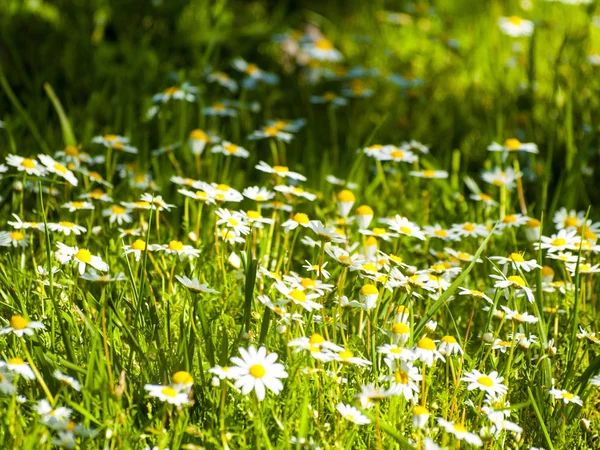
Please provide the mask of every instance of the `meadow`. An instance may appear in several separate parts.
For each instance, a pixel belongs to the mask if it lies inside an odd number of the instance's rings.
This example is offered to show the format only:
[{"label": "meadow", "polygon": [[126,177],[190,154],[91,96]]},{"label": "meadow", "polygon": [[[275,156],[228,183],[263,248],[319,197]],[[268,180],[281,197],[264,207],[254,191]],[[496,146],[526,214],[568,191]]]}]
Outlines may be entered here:
[{"label": "meadow", "polygon": [[6,0],[0,10],[0,448],[45,450],[54,448],[119,449],[589,449],[600,448],[600,364],[599,246],[600,7],[595,0],[484,0],[301,2],[209,0],[138,1]]}]

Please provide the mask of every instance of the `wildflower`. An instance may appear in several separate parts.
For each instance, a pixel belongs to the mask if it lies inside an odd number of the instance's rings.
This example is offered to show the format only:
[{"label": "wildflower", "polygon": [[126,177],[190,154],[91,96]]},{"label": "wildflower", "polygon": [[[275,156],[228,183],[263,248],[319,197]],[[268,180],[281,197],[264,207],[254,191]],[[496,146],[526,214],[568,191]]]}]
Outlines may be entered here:
[{"label": "wildflower", "polygon": [[244,218],[239,212],[232,213],[228,210],[220,208],[216,211],[216,215],[220,218],[217,221],[217,225],[224,225],[229,228],[233,230],[236,234],[241,235],[246,235],[250,233],[250,228],[243,222]]},{"label": "wildflower", "polygon": [[482,373],[475,369],[470,373],[465,374],[461,379],[469,383],[467,387],[468,390],[478,389],[483,391],[492,397],[497,397],[505,395],[508,389],[502,382],[505,379],[497,374],[496,370],[487,375]]},{"label": "wildflower", "polygon": [[341,403],[336,405],[336,408],[341,415],[347,420],[355,424],[359,425],[363,425],[371,423],[370,419],[363,414],[355,407]]},{"label": "wildflower", "polygon": [[0,335],[12,333],[19,337],[28,336],[33,336],[36,329],[44,329],[45,327],[43,323],[35,321],[31,321],[19,315],[13,315],[10,320],[8,326],[0,328]]},{"label": "wildflower", "polygon": [[374,384],[367,385],[361,385],[361,392],[355,396],[359,399],[359,400],[363,408],[369,408],[373,406],[374,402],[382,401],[384,399],[391,396],[389,392],[385,390],[380,388],[376,388]]},{"label": "wildflower", "polygon": [[293,134],[282,131],[278,127],[274,126],[267,126],[261,129],[253,131],[248,137],[248,139],[253,140],[258,140],[263,139],[274,138],[277,140],[282,141],[287,143],[291,142],[293,138]]},{"label": "wildflower", "polygon": [[580,274],[591,274],[600,273],[600,264],[591,265],[586,263],[581,263],[581,260],[579,265],[576,263],[571,263],[566,265],[566,268],[570,273],[573,278],[578,270]]},{"label": "wildflower", "polygon": [[523,19],[517,16],[512,16],[508,17],[501,17],[498,21],[499,26],[502,32],[507,35],[513,37],[527,37],[532,35],[534,30],[534,26],[533,22]]},{"label": "wildflower", "polygon": [[289,171],[289,168],[285,166],[280,166],[276,165],[272,167],[263,161],[261,161],[254,167],[258,170],[264,172],[273,174],[280,177],[287,177],[296,180],[302,181],[306,181],[306,177],[296,172]]},{"label": "wildflower", "polygon": [[78,270],[81,276],[85,272],[87,265],[89,265],[97,270],[104,272],[108,270],[108,265],[98,256],[92,255],[88,249],[75,247],[70,247],[58,241],[57,245],[58,249],[55,253],[55,257],[60,263],[64,265],[71,262],[78,266]]},{"label": "wildflower", "polygon": [[417,359],[425,363],[428,367],[432,366],[435,360],[440,359],[445,362],[444,356],[437,350],[435,342],[431,339],[427,337],[423,337],[418,341],[415,349],[413,350]]},{"label": "wildflower", "polygon": [[331,41],[325,38],[321,37],[305,44],[302,48],[310,58],[320,61],[339,62],[343,60],[342,54],[336,49]]},{"label": "wildflower", "polygon": [[273,85],[279,83],[279,77],[272,73],[264,71],[255,64],[249,63],[242,58],[238,57],[233,60],[232,65],[236,70],[246,74],[246,76],[242,81],[242,86],[247,89],[254,89],[259,81],[269,85]]},{"label": "wildflower", "polygon": [[331,242],[336,243],[341,242],[345,242],[345,237],[333,228],[325,226],[321,221],[315,220],[311,220],[308,226],[317,236],[320,241],[325,242]]},{"label": "wildflower", "polygon": [[23,233],[16,230],[11,232],[5,231],[0,231],[0,247],[7,247],[11,246],[17,248],[15,247],[20,247],[24,248],[29,246],[29,237]]},{"label": "wildflower", "polygon": [[355,196],[351,191],[347,190],[342,190],[337,196],[337,201],[338,213],[341,217],[345,218],[347,217],[355,202]]},{"label": "wildflower", "polygon": [[351,365],[352,364],[360,366],[372,365],[372,362],[363,358],[356,357],[353,352],[347,349],[345,349],[334,355],[334,360],[342,363]]},{"label": "wildflower", "polygon": [[108,283],[118,281],[123,281],[126,279],[124,273],[120,272],[113,276],[109,274],[100,274],[96,272],[93,268],[90,268],[89,271],[81,275],[81,278],[88,281],[103,283]]},{"label": "wildflower", "polygon": [[195,292],[204,293],[218,294],[219,292],[215,290],[208,287],[208,284],[200,284],[197,278],[191,279],[185,276],[174,275],[176,279],[187,288]]},{"label": "wildflower", "polygon": [[448,178],[448,172],[441,170],[424,170],[420,171],[413,171],[409,172],[410,175],[418,178],[435,179],[444,179]]},{"label": "wildflower", "polygon": [[289,377],[283,365],[279,363],[275,363],[278,357],[277,353],[271,353],[267,355],[267,351],[265,347],[261,347],[257,350],[253,345],[247,349],[239,348],[240,357],[232,357],[231,360],[234,365],[231,368],[235,382],[235,386],[241,389],[242,394],[245,395],[254,390],[259,401],[263,400],[265,396],[265,387],[277,394],[284,388],[280,379]]},{"label": "wildflower", "polygon": [[498,205],[498,202],[493,199],[490,195],[483,193],[479,193],[475,194],[471,194],[470,197],[473,201],[481,202],[488,206],[494,206]]},{"label": "wildflower", "polygon": [[429,238],[435,238],[440,239],[444,241],[454,241],[458,240],[454,233],[438,224],[431,226],[424,226],[423,231],[424,235]]},{"label": "wildflower", "polygon": [[442,355],[446,356],[450,356],[454,354],[458,355],[458,354],[462,355],[463,351],[456,339],[452,336],[445,335],[447,336],[442,337],[439,347],[439,351]]},{"label": "wildflower", "polygon": [[4,368],[0,370],[0,392],[6,395],[12,395],[16,393],[17,389],[13,382],[13,374],[9,371]]},{"label": "wildflower", "polygon": [[518,139],[514,138],[509,138],[502,144],[494,142],[487,147],[488,151],[495,152],[504,152],[504,153],[521,151],[536,154],[538,153],[538,146],[534,143],[521,143]]},{"label": "wildflower", "polygon": [[94,205],[90,202],[84,201],[70,201],[60,206],[63,208],[65,208],[69,210],[69,212],[73,212],[81,210],[92,210],[94,209]]},{"label": "wildflower", "polygon": [[40,177],[44,175],[46,171],[44,167],[35,159],[29,158],[25,158],[20,156],[9,154],[6,159],[6,163],[10,166],[15,167],[20,172],[25,172],[27,175],[40,176]]},{"label": "wildflower", "polygon": [[155,397],[164,402],[178,406],[184,405],[189,403],[189,396],[187,392],[180,391],[171,386],[167,385],[161,385],[145,384],[144,388],[148,393],[151,397]]},{"label": "wildflower", "polygon": [[517,173],[511,168],[507,168],[506,170],[502,170],[497,167],[490,171],[484,171],[482,174],[482,179],[486,182],[494,185],[500,187],[504,187],[510,192],[515,186],[516,180],[521,177],[522,173]]},{"label": "wildflower", "polygon": [[583,225],[585,218],[585,213],[582,211],[568,210],[564,207],[563,207],[555,213],[553,217],[553,221],[555,224],[557,230],[567,229],[571,229],[573,228],[577,229]]},{"label": "wildflower", "polygon": [[566,390],[561,390],[553,388],[549,390],[549,394],[553,396],[556,400],[562,400],[565,404],[574,403],[580,406],[583,406],[583,403],[579,396],[573,394]]},{"label": "wildflower", "polygon": [[391,395],[402,395],[407,401],[416,402],[419,389],[419,384],[422,380],[422,376],[419,372],[418,368],[413,366],[412,363],[401,360],[392,361],[387,359],[384,360],[391,370],[392,374],[384,379],[390,380],[391,384],[388,393]]},{"label": "wildflower", "polygon": [[58,369],[53,372],[53,377],[62,383],[72,388],[77,391],[81,391],[81,385],[79,381],[78,380],[63,373],[59,370]]},{"label": "wildflower", "polygon": [[390,229],[405,236],[414,237],[420,240],[426,240],[425,236],[418,226],[406,218],[399,215],[392,218],[382,219],[380,221],[388,225]]},{"label": "wildflower", "polygon": [[573,246],[577,239],[577,230],[570,230],[562,229],[556,234],[551,235],[550,237],[544,236],[540,237],[542,243],[534,243],[534,247],[537,251],[539,248],[546,249],[550,253],[566,250]]},{"label": "wildflower", "polygon": [[221,86],[227,89],[233,93],[237,92],[238,88],[238,83],[227,74],[223,72],[213,72],[208,74],[206,78],[209,83],[215,82]]},{"label": "wildflower", "polygon": [[414,428],[418,428],[420,429],[425,427],[430,417],[430,413],[428,409],[423,406],[419,405],[414,407],[412,411],[413,415],[412,416],[412,424]]},{"label": "wildflower", "polygon": [[344,106],[348,104],[348,100],[344,97],[338,95],[332,91],[326,91],[323,95],[319,96],[314,95],[310,97],[311,103],[316,104],[330,104],[333,108]]},{"label": "wildflower", "polygon": [[276,289],[288,299],[292,301],[296,305],[300,306],[307,311],[310,312],[321,309],[323,306],[320,304],[313,301],[315,299],[321,297],[316,293],[307,293],[302,290],[295,288],[290,288],[283,283],[279,282],[275,284]]},{"label": "wildflower", "polygon": [[502,230],[506,228],[516,228],[521,226],[526,225],[529,220],[529,218],[520,214],[511,214],[503,217],[498,226],[498,230]]},{"label": "wildflower", "polygon": [[64,179],[72,185],[77,187],[78,181],[73,172],[63,165],[55,160],[51,157],[47,155],[38,155],[38,157],[48,172],[55,174]]},{"label": "wildflower", "polygon": [[223,141],[219,144],[214,146],[211,150],[212,153],[220,153],[226,156],[234,156],[243,158],[247,158],[251,154],[247,150],[239,146],[227,141]]},{"label": "wildflower", "polygon": [[2,369],[6,369],[13,373],[17,374],[28,380],[35,380],[35,375],[29,364],[19,357],[13,357],[5,361],[0,359],[0,372]]},{"label": "wildflower", "polygon": [[457,236],[462,237],[480,237],[487,236],[489,230],[484,225],[468,222],[460,224],[456,224],[452,226],[450,231]]},{"label": "wildflower", "polygon": [[[234,108],[228,107],[222,102],[217,102],[210,106],[203,108],[203,114],[206,116],[232,117],[237,117],[238,113]],[[200,153],[194,153],[197,154],[202,154]]]},{"label": "wildflower", "polygon": [[522,270],[526,272],[529,272],[535,269],[541,269],[541,266],[537,263],[535,259],[525,260],[522,253],[513,252],[507,257],[496,256],[492,256],[488,259],[496,261],[501,264],[511,265],[513,269],[518,270]]},{"label": "wildflower", "polygon": [[230,369],[232,369],[228,366],[222,366],[216,365],[218,366],[213,367],[208,370],[208,372],[216,376],[221,380],[229,379],[233,379],[235,375]]},{"label": "wildflower", "polygon": [[156,245],[151,249],[154,250],[164,251],[168,255],[174,255],[179,256],[180,261],[182,261],[186,258],[190,259],[197,258],[200,254],[200,250],[196,249],[189,245],[185,245],[180,241],[175,240],[171,240],[168,245]]},{"label": "wildflower", "polygon": [[189,146],[192,153],[193,154],[198,156],[202,155],[207,144],[218,143],[220,140],[220,138],[212,133],[204,131],[200,129],[195,129],[190,132],[188,142]]},{"label": "wildflower", "polygon": [[533,303],[535,299],[532,291],[527,285],[525,281],[521,276],[517,275],[508,276],[508,277],[498,270],[494,269],[498,272],[498,275],[491,274],[490,277],[497,280],[493,287],[505,289],[509,287],[522,291],[526,294],[527,298],[530,303]]},{"label": "wildflower", "polygon": [[378,296],[379,298],[379,292],[376,286],[372,284],[365,284],[360,290],[360,298],[361,302],[365,305],[365,310],[370,310],[376,307]]},{"label": "wildflower", "polygon": [[88,230],[84,227],[76,224],[72,222],[63,221],[56,223],[47,223],[48,229],[54,232],[60,232],[67,236],[72,233],[75,235],[80,235]]},{"label": "wildflower", "polygon": [[104,147],[114,149],[123,152],[132,154],[136,154],[139,152],[136,148],[129,145],[129,139],[125,137],[112,134],[101,136],[97,136],[92,139],[92,143],[103,145]]},{"label": "wildflower", "polygon": [[460,424],[450,422],[440,417],[438,419],[438,423],[445,431],[454,435],[456,439],[460,440],[464,440],[468,443],[475,446],[479,447],[483,445],[482,441],[475,433],[469,432],[467,428]]},{"label": "wildflower", "polygon": [[261,187],[256,186],[252,187],[245,188],[242,192],[243,196],[247,198],[251,199],[257,202],[261,202],[268,201],[274,198],[275,194],[267,189]]},{"label": "wildflower", "polygon": [[122,225],[124,223],[131,223],[133,219],[130,214],[131,214],[131,210],[121,206],[117,205],[113,205],[112,207],[104,209],[102,215],[105,217],[109,217],[110,224],[114,224],[115,222],[119,225]]}]

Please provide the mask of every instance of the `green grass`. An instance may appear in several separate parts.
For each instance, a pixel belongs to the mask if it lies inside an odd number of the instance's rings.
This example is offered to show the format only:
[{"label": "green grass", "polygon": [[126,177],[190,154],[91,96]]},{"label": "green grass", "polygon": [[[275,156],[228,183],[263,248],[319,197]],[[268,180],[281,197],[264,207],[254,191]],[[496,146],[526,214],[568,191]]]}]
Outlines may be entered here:
[{"label": "green grass", "polygon": [[[6,448],[54,448],[58,438],[81,448],[307,448],[412,448],[427,448],[426,438],[451,449],[460,442],[437,421],[444,418],[482,437],[484,448],[596,448],[599,444],[598,387],[590,382],[600,372],[597,274],[584,273],[600,261],[597,248],[571,248],[572,271],[528,235],[527,225],[503,228],[516,213],[540,220],[542,236],[554,236],[561,207],[580,213],[570,224],[575,239],[595,240],[589,230],[598,231],[598,69],[587,58],[600,48],[596,6],[539,1],[526,11],[516,1],[336,2],[135,1],[41,2],[8,0],[0,8],[0,156],[8,171],[0,174],[0,231],[8,246],[0,246],[0,328],[20,323],[16,316],[44,324],[29,337],[0,334],[0,440]],[[311,96],[340,91],[351,82],[340,76],[311,83],[306,65],[288,58],[272,36],[293,29],[304,31],[307,24],[323,33],[344,56],[343,64],[324,63],[326,69],[376,68],[379,74],[360,79],[375,94],[368,98],[351,98],[340,108],[311,103]],[[393,394],[364,408],[356,396],[370,383],[386,391],[405,378],[404,368],[390,369],[378,347],[399,341],[405,352],[449,336],[455,339],[463,352],[429,366],[414,360],[418,390],[413,400]],[[485,232],[449,243],[433,236],[421,241],[398,227],[389,241],[360,233],[357,222],[340,220],[338,195],[348,189],[356,197],[348,217],[354,217],[360,204],[372,207],[375,216],[368,228],[394,228],[378,220],[402,215],[421,228],[439,223],[445,229],[468,222],[485,226]],[[267,348],[288,373],[280,393],[241,394],[233,379],[219,380],[208,369],[228,365],[250,346]],[[104,160],[82,164],[113,184],[103,185],[78,170],[76,188],[58,174],[26,175],[3,160],[11,154],[32,158],[62,151],[69,146]],[[273,209],[251,199],[205,204],[179,194],[172,175],[239,189],[261,185],[293,211]],[[485,376],[497,371],[508,391],[490,407],[508,409],[507,419],[523,431],[502,431],[492,438],[484,391],[470,389],[462,378],[475,369]],[[208,72],[221,70],[239,82],[245,77],[230,65],[239,56],[280,77],[280,83],[230,91],[206,79]],[[103,259],[116,281],[86,281],[73,263],[62,264],[58,243],[87,250]],[[220,232],[233,224],[217,225],[219,209],[258,211],[270,222],[230,244]],[[334,361],[319,361],[306,350],[295,352],[288,342],[317,334],[370,363],[364,367],[341,360],[349,354],[333,350]],[[376,161],[361,150],[375,144],[399,145],[414,138],[431,149],[413,162]],[[248,159],[212,153],[210,143],[200,157],[192,154],[189,138],[193,129],[209,131],[248,150]],[[276,287],[275,275],[304,277],[304,285],[286,284],[301,291],[321,282],[332,285],[312,300],[324,308],[311,312]],[[113,205],[138,201],[144,193],[161,196],[173,209],[131,209],[132,222],[119,226],[102,213]],[[307,119],[289,143],[247,138],[271,119]],[[494,288],[504,264],[489,258],[517,253],[545,268],[528,271],[507,267],[505,275],[531,289],[533,302],[528,302],[521,287]],[[171,385],[174,374],[185,370],[194,384],[176,390],[188,394],[187,403],[177,407],[150,396],[144,385]],[[374,274],[367,267],[348,267],[331,255],[334,246],[367,259],[373,241],[382,254],[365,264],[395,254],[403,265],[391,261]],[[86,227],[80,235],[21,229],[29,246],[12,245],[13,215],[44,228],[63,221]],[[347,242],[331,243],[303,225],[287,233],[282,225],[298,212],[335,227]],[[198,88],[194,101],[171,100],[159,105],[158,115],[148,117],[153,95],[186,82]],[[535,23],[533,36],[514,38],[501,33],[497,19],[515,14]],[[498,167],[524,172],[513,190],[483,182],[482,173]],[[488,152],[488,145],[512,138],[537,144],[539,154]],[[95,135],[124,135],[138,151],[133,155],[92,142]],[[93,209],[70,212],[61,205],[101,188],[113,200],[92,199]],[[302,183],[254,169],[258,162],[284,165],[308,178]],[[210,117],[202,109],[224,100],[238,100],[237,117]],[[42,400],[70,410],[70,423],[36,412]],[[371,423],[355,425],[335,409],[339,402],[359,408]],[[366,283],[378,290],[373,310],[339,303],[361,299]],[[198,252],[184,261],[152,245],[177,246],[179,241]],[[175,275],[197,279],[219,293],[200,293],[186,288]],[[3,363],[19,357],[35,372],[30,380]],[[493,314],[501,306],[534,316],[532,323]],[[316,195],[315,201],[273,190],[286,183]],[[412,426],[414,406],[425,406],[431,415],[424,428]],[[582,406],[557,399],[549,392],[554,386],[581,399]],[[428,179],[409,175],[413,170],[445,170],[448,178]],[[280,311],[264,305],[287,299],[286,310],[302,320],[284,320]],[[55,369],[80,381],[79,391],[53,377]],[[491,301],[460,294],[459,287],[485,292]],[[470,197],[483,191],[498,203],[489,207]],[[403,13],[401,25],[386,21],[383,11]],[[396,86],[386,78],[393,73],[408,80],[408,86]],[[139,239],[140,259],[123,253]],[[394,331],[400,321],[411,331],[406,340]],[[415,282],[414,271],[425,271],[418,281],[434,286],[429,291]],[[339,186],[325,181],[330,173],[347,181]],[[138,228],[138,236],[122,235],[118,228]],[[530,337],[530,346],[513,338],[516,332]],[[196,184],[191,190],[218,193]],[[308,272],[305,260],[318,268]]]}]

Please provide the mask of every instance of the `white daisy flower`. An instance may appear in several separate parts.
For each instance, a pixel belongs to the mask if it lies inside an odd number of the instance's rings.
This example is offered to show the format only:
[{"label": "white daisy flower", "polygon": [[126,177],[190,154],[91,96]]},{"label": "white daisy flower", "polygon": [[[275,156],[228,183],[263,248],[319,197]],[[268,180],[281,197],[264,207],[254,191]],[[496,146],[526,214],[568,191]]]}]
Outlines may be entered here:
[{"label": "white daisy flower", "polygon": [[171,386],[157,385],[150,384],[146,384],[144,388],[148,393],[151,397],[155,397],[164,402],[178,406],[188,404],[189,402],[189,393],[180,391]]},{"label": "white daisy flower", "polygon": [[468,390],[478,389],[483,391],[492,397],[501,397],[507,393],[508,389],[502,382],[504,378],[498,375],[498,372],[494,371],[487,375],[478,371],[475,369],[465,375],[460,379],[469,383],[467,387]]},{"label": "white daisy flower", "polygon": [[363,425],[371,423],[370,419],[363,414],[355,407],[341,403],[336,405],[337,411],[341,414],[343,418],[355,424],[359,425]]},{"label": "white daisy flower", "polygon": [[463,440],[472,445],[479,447],[481,447],[483,444],[482,440],[475,433],[469,432],[467,428],[461,424],[455,423],[450,422],[440,417],[437,421],[440,426],[445,429],[445,431],[454,435],[457,440]]},{"label": "white daisy flower", "polygon": [[240,146],[227,141],[223,141],[219,144],[214,146],[211,150],[212,153],[220,153],[226,156],[233,156],[243,158],[249,158],[250,152]]},{"label": "white daisy flower", "polygon": [[176,279],[187,288],[193,291],[197,292],[214,294],[218,294],[219,292],[215,290],[208,287],[208,284],[201,284],[198,279],[195,278],[191,279],[185,276],[174,275]]},{"label": "white daisy flower", "polygon": [[10,166],[15,167],[20,172],[24,172],[28,175],[39,176],[43,176],[46,171],[44,167],[35,159],[30,158],[26,158],[16,155],[9,154],[6,159],[6,163]]},{"label": "white daisy flower", "polygon": [[283,385],[280,379],[289,377],[283,365],[275,362],[278,357],[277,353],[271,353],[267,355],[267,351],[265,347],[261,347],[257,350],[253,345],[247,349],[239,348],[240,357],[232,357],[231,360],[234,365],[231,367],[232,375],[235,380],[235,387],[241,390],[242,394],[246,395],[254,390],[259,401],[263,400],[265,396],[265,387],[277,394],[283,389]]},{"label": "white daisy flower", "polygon": [[272,167],[263,161],[260,161],[255,167],[257,170],[268,173],[273,174],[280,177],[285,177],[301,181],[307,181],[306,177],[296,172],[291,172],[287,166],[282,166],[276,165]]},{"label": "white daisy flower", "polygon": [[75,235],[80,235],[88,230],[84,227],[76,224],[72,222],[64,221],[56,223],[47,223],[48,229],[54,232],[60,232],[67,236],[68,236],[72,233]]},{"label": "white daisy flower", "polygon": [[513,37],[527,37],[532,35],[534,30],[534,23],[531,21],[523,19],[517,16],[512,16],[508,17],[502,17],[498,19],[498,24],[502,32],[507,35]]},{"label": "white daisy flower", "polygon": [[13,357],[5,361],[0,359],[0,369],[6,369],[13,373],[17,374],[28,380],[35,380],[35,375],[28,363],[21,358],[17,357]]},{"label": "white daisy flower", "polygon": [[92,255],[90,251],[84,248],[79,249],[78,247],[70,247],[58,241],[57,245],[58,249],[55,253],[55,257],[60,263],[64,265],[71,262],[78,266],[78,270],[81,276],[85,272],[87,264],[89,265],[97,270],[104,272],[108,271],[108,265],[98,256]]},{"label": "white daisy flower", "polygon": [[583,403],[580,397],[574,394],[573,394],[566,390],[553,389],[549,389],[549,394],[553,396],[556,399],[565,403],[565,404],[574,403],[583,406]]},{"label": "white daisy flower", "polygon": [[28,336],[33,336],[36,329],[44,329],[45,327],[43,323],[35,321],[31,321],[19,315],[13,315],[10,320],[8,326],[0,328],[0,335],[12,333],[19,337]]}]

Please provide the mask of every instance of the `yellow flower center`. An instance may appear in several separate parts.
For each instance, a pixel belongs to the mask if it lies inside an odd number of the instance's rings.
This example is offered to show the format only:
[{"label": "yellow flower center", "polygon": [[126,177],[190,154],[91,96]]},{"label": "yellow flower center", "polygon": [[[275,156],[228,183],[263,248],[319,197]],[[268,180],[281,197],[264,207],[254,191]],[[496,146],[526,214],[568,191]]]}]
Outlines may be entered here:
[{"label": "yellow flower center", "polygon": [[287,166],[283,166],[275,165],[272,169],[277,173],[284,173],[289,172],[289,168]]},{"label": "yellow flower center", "polygon": [[263,365],[259,364],[255,364],[250,367],[249,372],[254,378],[262,378],[266,375],[266,371]]},{"label": "yellow flower center", "polygon": [[[518,139],[514,138],[510,138],[505,141],[504,146],[510,150],[511,151],[517,150],[517,149],[521,147],[521,143]],[[522,19],[514,16],[509,19],[512,23],[516,23],[517,25]],[[518,22],[513,22],[513,18],[514,19],[518,20]]]},{"label": "yellow flower center", "polygon": [[112,213],[120,215],[124,214],[126,211],[126,209],[120,206],[119,206],[116,205],[111,208]]},{"label": "yellow flower center", "polygon": [[32,169],[36,167],[36,162],[33,160],[29,158],[24,158],[21,163],[21,166],[27,169]]},{"label": "yellow flower center", "polygon": [[405,153],[400,150],[393,150],[395,151],[391,152],[391,156],[394,158],[398,158],[399,159],[403,158],[404,154]]},{"label": "yellow flower center", "polygon": [[206,133],[202,130],[198,129],[193,129],[189,137],[193,140],[207,141],[208,137]]},{"label": "yellow flower center", "polygon": [[409,235],[411,235],[413,232],[411,228],[404,226],[402,226],[399,228],[402,233]]},{"label": "yellow flower center", "polygon": [[565,218],[564,223],[565,227],[577,227],[578,223],[578,218],[573,216],[572,216]]},{"label": "yellow flower center", "polygon": [[369,271],[376,272],[377,270],[374,264],[370,263],[366,263],[362,265],[362,268],[367,271]]},{"label": "yellow flower center", "polygon": [[512,283],[522,287],[525,287],[525,282],[523,278],[517,275],[512,275],[514,276],[510,276],[506,279]]},{"label": "yellow flower center", "polygon": [[526,224],[526,227],[530,229],[535,228],[539,228],[541,224],[542,223],[538,220],[533,218],[529,220],[528,220]]},{"label": "yellow flower center", "polygon": [[336,94],[333,92],[329,91],[323,94],[323,99],[328,102],[329,102],[333,101],[336,97]]},{"label": "yellow flower center", "polygon": [[365,284],[360,290],[360,294],[365,296],[368,295],[378,295],[378,290],[376,286],[372,284]]},{"label": "yellow flower center", "polygon": [[297,289],[293,289],[290,293],[289,295],[296,301],[302,303],[306,302],[306,294],[303,292]]},{"label": "yellow flower center", "polygon": [[161,390],[162,394],[166,396],[171,398],[175,398],[177,396],[177,392],[174,388],[170,387],[166,386],[168,387],[163,387]]},{"label": "yellow flower center", "polygon": [[71,205],[73,208],[78,209],[82,208],[84,206],[84,202],[74,201],[76,202],[72,202]]},{"label": "yellow flower center", "polygon": [[25,329],[28,325],[29,321],[23,317],[19,315],[15,315],[11,317],[10,322],[10,327],[14,329],[15,330],[21,330]]},{"label": "yellow flower center", "polygon": [[24,365],[25,363],[23,359],[19,357],[15,357],[7,360],[8,364],[13,365]]},{"label": "yellow flower center", "polygon": [[409,381],[409,377],[407,372],[405,371],[399,370],[394,374],[395,382],[398,384],[406,385]]},{"label": "yellow flower center", "polygon": [[300,224],[308,224],[309,222],[309,217],[304,213],[296,213],[293,218],[294,221]]},{"label": "yellow flower center", "polygon": [[511,253],[508,258],[514,262],[523,262],[525,261],[523,255],[519,253]]},{"label": "yellow flower center", "polygon": [[92,191],[90,194],[91,197],[95,199],[101,199],[104,194],[104,192],[102,190],[99,189]]},{"label": "yellow flower center", "polygon": [[395,323],[392,327],[392,332],[396,334],[407,334],[411,331],[410,330],[409,326],[402,322],[397,322],[399,323]]},{"label": "yellow flower center", "polygon": [[435,175],[435,171],[433,170],[424,170],[423,172],[423,176],[427,178],[433,178]]},{"label": "yellow flower center", "polygon": [[192,376],[192,375],[185,371],[179,371],[174,374],[173,373],[172,379],[173,383],[178,384],[192,384],[194,380]]},{"label": "yellow flower center", "polygon": [[561,398],[565,399],[570,400],[574,399],[574,394],[573,394],[569,392],[565,392],[561,394],[560,393]]},{"label": "yellow flower center", "polygon": [[432,351],[436,349],[435,343],[432,339],[425,337],[421,339],[420,339],[417,344],[418,348],[430,351]]},{"label": "yellow flower center", "polygon": [[554,239],[551,243],[552,246],[556,246],[557,247],[566,245],[567,242],[566,239],[562,238],[556,238],[558,239]]},{"label": "yellow flower center", "polygon": [[480,384],[487,387],[492,387],[493,385],[493,380],[489,377],[485,375],[478,378],[477,381]]},{"label": "yellow flower center", "polygon": [[146,246],[146,244],[143,240],[139,239],[138,239],[132,244],[131,248],[135,250],[141,251],[145,250]]},{"label": "yellow flower center", "polygon": [[250,210],[246,212],[248,218],[252,220],[256,220],[261,218],[261,214],[257,211],[255,210]]},{"label": "yellow flower center", "polygon": [[471,223],[467,223],[462,226],[463,230],[468,231],[473,231],[475,230],[475,226]]},{"label": "yellow flower center", "polygon": [[434,231],[434,235],[440,237],[446,237],[448,236],[448,232],[446,230],[442,229],[438,229]]},{"label": "yellow flower center", "polygon": [[26,236],[22,233],[18,231],[14,231],[10,233],[10,238],[14,241],[20,241],[24,239],[25,237]]},{"label": "yellow flower center", "polygon": [[425,415],[429,414],[429,410],[426,407],[419,405],[413,409],[413,414],[416,415]]},{"label": "yellow flower center", "polygon": [[309,278],[302,278],[301,282],[300,283],[304,288],[308,289],[312,289],[316,287],[315,281]]},{"label": "yellow flower center", "polygon": [[181,241],[177,241],[173,240],[172,242],[171,240],[168,246],[168,249],[174,251],[183,251],[183,244]]},{"label": "yellow flower center", "polygon": [[79,155],[79,151],[77,147],[71,146],[67,146],[64,151],[67,156],[75,157]]},{"label": "yellow flower center", "polygon": [[344,203],[349,202],[353,202],[355,201],[355,197],[353,193],[351,191],[347,190],[342,190],[338,195],[337,197],[338,201]]},{"label": "yellow flower center", "polygon": [[80,249],[75,253],[74,257],[80,261],[87,264],[91,262],[92,256],[89,250],[85,249]]},{"label": "yellow flower center", "polygon": [[371,216],[374,214],[373,210],[370,206],[366,205],[362,205],[358,207],[356,211],[358,216]]},{"label": "yellow flower center", "polygon": [[342,361],[346,361],[354,356],[353,352],[349,350],[344,350],[339,353],[339,355],[342,360]]},{"label": "yellow flower center", "polygon": [[444,336],[441,340],[446,343],[451,344],[456,344],[457,342],[457,341],[454,337],[450,336]]},{"label": "yellow flower center", "polygon": [[460,424],[454,424],[453,427],[455,431],[462,433],[464,433],[468,431],[467,428]]},{"label": "yellow flower center", "polygon": [[[377,244],[377,239],[373,236],[369,236],[366,241],[366,246],[369,247],[376,246]],[[385,263],[385,260],[384,261]]]},{"label": "yellow flower center", "polygon": [[278,131],[279,131],[277,127],[275,126],[272,126],[268,127],[263,130],[265,134],[272,137],[277,135]]},{"label": "yellow flower center", "polygon": [[230,143],[228,143],[223,146],[223,147],[226,151],[232,154],[236,152],[238,148],[238,146],[234,144]]},{"label": "yellow flower center", "polygon": [[503,218],[503,223],[512,223],[516,222],[517,218],[516,215],[508,215]]},{"label": "yellow flower center", "polygon": [[67,172],[67,168],[62,165],[63,164],[55,163],[53,166],[54,169],[63,174],[66,174]]},{"label": "yellow flower center", "polygon": [[327,39],[322,39],[318,41],[315,44],[316,47],[321,50],[328,51],[333,49],[333,44]]},{"label": "yellow flower center", "polygon": [[252,63],[249,63],[246,69],[246,72],[250,75],[252,75],[258,71],[259,69],[257,65]]}]

